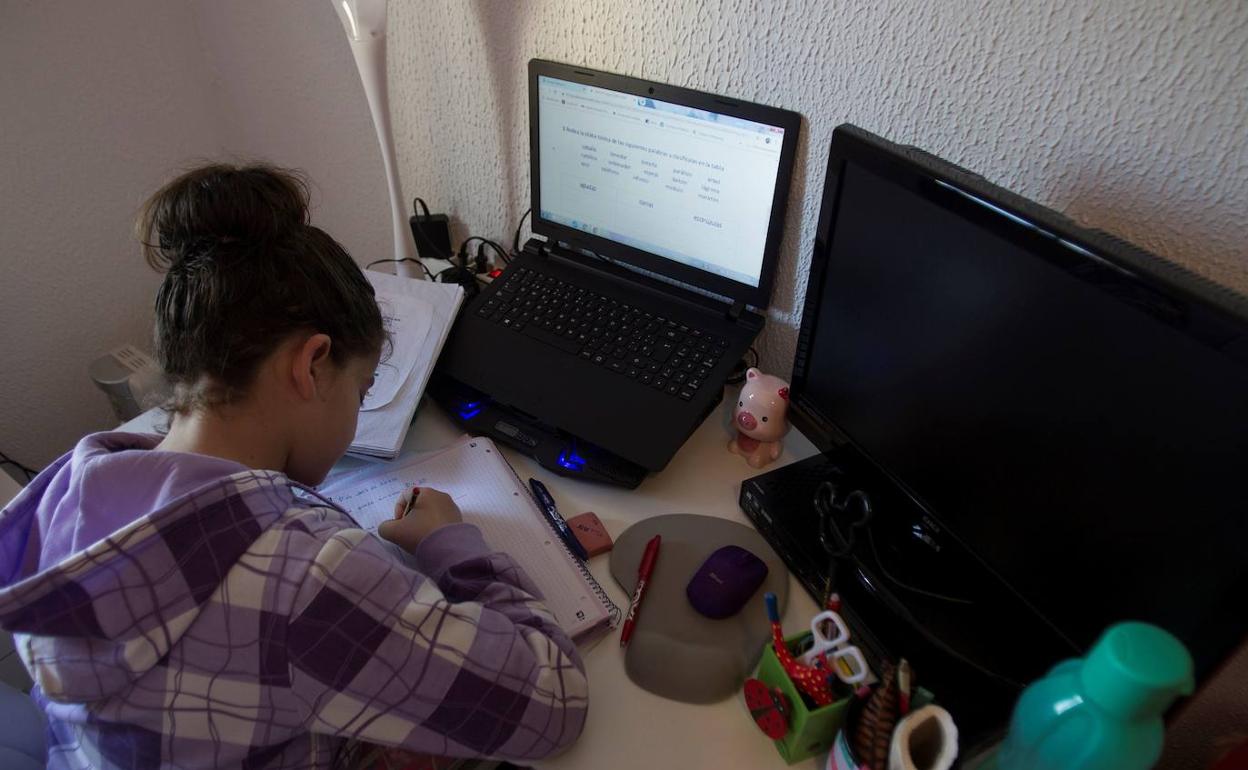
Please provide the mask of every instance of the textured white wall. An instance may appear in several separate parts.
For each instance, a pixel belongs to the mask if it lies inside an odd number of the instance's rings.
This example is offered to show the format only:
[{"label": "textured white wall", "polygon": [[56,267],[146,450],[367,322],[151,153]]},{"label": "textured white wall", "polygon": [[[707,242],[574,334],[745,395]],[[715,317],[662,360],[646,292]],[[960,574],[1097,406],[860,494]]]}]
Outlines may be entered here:
[{"label": "textured white wall", "polygon": [[1238,0],[1085,3],[1079,0],[1030,0],[1026,2],[774,2],[770,0],[684,0],[488,2],[391,3],[391,86],[403,183],[451,212],[474,233],[504,235],[528,203],[526,61],[536,55],[795,109],[806,117],[770,322],[761,345],[767,367],[789,372],[831,130],[842,121],[853,122],[897,141],[917,144],[1085,222],[1116,232],[1223,282],[1248,290],[1248,261],[1241,246],[1248,237],[1248,147],[1243,140],[1248,118],[1248,4]]},{"label": "textured white wall", "polygon": [[368,107],[346,39],[329,0],[285,0],[281,2],[246,0],[206,0],[194,2],[195,15],[209,73],[211,97],[221,116],[223,144],[236,159],[261,159],[306,171],[312,184],[313,221],[335,237],[361,262],[393,256],[388,201],[382,164]]},{"label": "textured white wall", "polygon": [[42,466],[69,447],[84,433],[115,425],[105,399],[88,380],[85,367],[97,355],[127,340],[146,345],[150,339],[150,312],[158,277],[140,259],[130,228],[142,199],[162,182],[170,170],[192,158],[218,153],[216,118],[204,91],[205,74],[189,6],[157,0],[109,2],[37,2],[4,0],[0,14],[0,449],[31,465]]}]

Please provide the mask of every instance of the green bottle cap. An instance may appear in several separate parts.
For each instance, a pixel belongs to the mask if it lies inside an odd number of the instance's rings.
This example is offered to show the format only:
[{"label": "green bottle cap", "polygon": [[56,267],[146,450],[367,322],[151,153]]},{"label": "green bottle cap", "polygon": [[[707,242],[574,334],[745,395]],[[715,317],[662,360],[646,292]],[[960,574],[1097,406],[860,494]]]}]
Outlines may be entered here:
[{"label": "green bottle cap", "polygon": [[1135,718],[1161,715],[1173,700],[1182,695],[1190,695],[1194,687],[1193,663],[1190,655],[1181,642],[1168,632],[1156,626],[1140,622],[1122,622],[1107,629],[1084,660],[1080,672],[1085,696],[1106,710],[1126,718]]}]

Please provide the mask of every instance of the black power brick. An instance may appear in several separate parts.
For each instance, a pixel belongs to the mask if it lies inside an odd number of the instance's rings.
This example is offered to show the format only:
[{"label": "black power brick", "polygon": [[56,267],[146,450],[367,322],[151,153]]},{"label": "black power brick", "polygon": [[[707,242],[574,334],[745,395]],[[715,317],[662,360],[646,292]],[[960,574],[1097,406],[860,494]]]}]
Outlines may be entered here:
[{"label": "black power brick", "polygon": [[452,254],[451,239],[448,216],[444,214],[432,214],[424,213],[411,215],[409,222],[419,257],[423,260],[448,260]]}]

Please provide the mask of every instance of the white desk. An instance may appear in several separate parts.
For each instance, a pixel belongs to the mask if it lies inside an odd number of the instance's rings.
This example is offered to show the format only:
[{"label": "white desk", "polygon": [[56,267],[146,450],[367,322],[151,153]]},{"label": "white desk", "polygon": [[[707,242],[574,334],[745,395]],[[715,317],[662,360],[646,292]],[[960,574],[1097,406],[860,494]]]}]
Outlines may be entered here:
[{"label": "white desk", "polygon": [[[710,705],[690,705],[662,698],[639,688],[626,676],[617,630],[584,652],[590,691],[589,715],[582,738],[562,755],[536,764],[540,768],[576,770],[635,770],[639,768],[786,768],[769,739],[755,727],[740,696]],[[672,513],[690,513],[720,517],[749,525],[737,502],[741,481],[759,473],[725,448],[732,434],[727,410],[733,399],[725,399],[725,403],[700,427],[663,472],[648,477],[635,491],[568,479],[545,470],[528,457],[508,449],[503,450],[521,478],[537,477],[549,486],[565,517],[592,510],[601,518],[614,540],[633,524],[651,516]],[[408,440],[414,448],[435,448],[460,435],[436,406],[423,404]],[[784,620],[786,628],[800,628],[818,609],[796,580],[790,577],[790,597]],[[628,598],[608,573],[609,555],[603,554],[588,562],[592,573],[622,610],[627,608]],[[815,454],[814,446],[794,429],[785,440],[785,452],[774,467]],[[817,767],[814,759],[797,767]]]},{"label": "white desk", "polygon": [[[587,723],[581,739],[563,755],[535,764],[540,768],[576,770],[634,770],[641,768],[786,768],[770,741],[754,725],[740,695],[712,705],[690,705],[662,698],[636,687],[626,676],[617,630],[584,652],[591,697]],[[505,454],[521,478],[537,477],[549,486],[565,517],[594,510],[615,539],[634,523],[651,516],[670,513],[690,513],[720,517],[750,525],[736,503],[741,481],[759,473],[725,448],[732,434],[728,409],[734,399],[726,398],[724,404],[698,429],[664,471],[647,478],[635,491],[567,479],[546,471],[528,457],[504,448]],[[462,434],[429,400],[425,400],[404,445],[405,450],[421,451],[443,447]],[[799,628],[816,612],[816,605],[792,576],[784,627]],[[593,574],[623,611],[629,599],[609,575],[606,553],[588,562]],[[813,455],[816,449],[795,429],[786,437],[784,454],[771,468]],[[150,430],[147,415],[124,425],[123,429]],[[795,765],[800,768],[818,768],[816,759]],[[364,462],[347,457],[341,465],[352,466]]]}]

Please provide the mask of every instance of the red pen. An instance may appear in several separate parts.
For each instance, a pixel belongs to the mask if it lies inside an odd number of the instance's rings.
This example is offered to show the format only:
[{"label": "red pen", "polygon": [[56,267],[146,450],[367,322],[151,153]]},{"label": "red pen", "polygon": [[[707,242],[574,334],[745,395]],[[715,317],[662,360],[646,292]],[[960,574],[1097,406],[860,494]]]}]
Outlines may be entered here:
[{"label": "red pen", "polygon": [[638,569],[638,580],[621,633],[620,646],[625,648],[631,636],[646,588],[656,563],[661,542],[661,536],[655,535],[647,544]]}]

